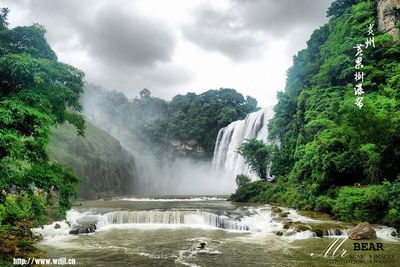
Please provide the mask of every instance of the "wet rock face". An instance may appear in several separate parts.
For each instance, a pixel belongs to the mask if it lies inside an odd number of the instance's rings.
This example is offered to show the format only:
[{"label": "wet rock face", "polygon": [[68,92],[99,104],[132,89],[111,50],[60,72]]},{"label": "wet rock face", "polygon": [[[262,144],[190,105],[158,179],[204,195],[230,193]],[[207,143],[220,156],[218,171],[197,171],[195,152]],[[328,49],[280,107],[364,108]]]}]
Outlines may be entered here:
[{"label": "wet rock face", "polygon": [[398,229],[397,229],[393,231],[392,230],[391,236],[395,237],[400,238],[400,228]]},{"label": "wet rock face", "polygon": [[207,244],[206,242],[200,242],[198,248],[199,249],[203,250],[204,249],[206,248]]},{"label": "wet rock face", "polygon": [[367,223],[361,223],[356,226],[352,228],[348,231],[348,235],[349,239],[355,240],[372,239],[376,238],[376,231]]},{"label": "wet rock face", "polygon": [[282,209],[278,207],[273,206],[272,208],[271,206],[271,211],[275,213],[281,213],[282,211]]},{"label": "wet rock face", "polygon": [[75,227],[69,231],[69,234],[75,235],[91,233],[95,232],[97,228],[96,225],[97,224],[88,224],[90,225],[78,226]]},{"label": "wet rock face", "polygon": [[283,232],[281,231],[277,231],[274,233],[278,236],[282,236],[283,234]]},{"label": "wet rock face", "polygon": [[378,0],[377,10],[378,18],[378,30],[384,33],[390,33],[396,41],[398,38],[399,30],[396,25],[399,21],[400,17],[400,0]]},{"label": "wet rock face", "polygon": [[299,221],[291,222],[293,221],[288,221],[283,225],[283,229],[290,230],[292,230],[294,232],[303,232],[311,229],[311,227]]}]

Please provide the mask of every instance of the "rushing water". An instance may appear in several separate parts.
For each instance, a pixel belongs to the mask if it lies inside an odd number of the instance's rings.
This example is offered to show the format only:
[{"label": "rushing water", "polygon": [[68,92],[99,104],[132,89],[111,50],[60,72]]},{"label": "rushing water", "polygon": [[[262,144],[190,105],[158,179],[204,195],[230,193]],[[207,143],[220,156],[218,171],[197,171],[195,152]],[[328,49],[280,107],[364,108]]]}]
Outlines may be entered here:
[{"label": "rushing water", "polygon": [[244,120],[235,121],[220,130],[218,134],[214,151],[213,160],[212,162],[215,169],[221,169],[229,173],[234,177],[239,174],[244,174],[256,178],[254,174],[250,172],[243,157],[237,152],[240,145],[248,139],[254,139],[261,140],[265,142],[267,141],[267,124],[273,115],[273,109],[272,108],[265,108],[253,113],[248,114]]},{"label": "rushing water", "polygon": [[[310,256],[322,253],[335,237],[316,238],[314,232],[308,231],[298,233],[283,229],[283,224],[271,211],[270,207],[266,205],[243,206],[235,204],[220,198],[172,198],[168,199],[136,198],[127,198],[104,201],[86,201],[68,212],[67,222],[58,222],[62,228],[54,229],[55,223],[33,231],[43,235],[45,239],[37,245],[46,252],[48,258],[74,258],[80,266],[325,266],[323,256]],[[390,236],[391,229],[384,227],[378,230],[378,236],[384,245],[386,255],[392,255],[400,261],[400,243]],[[94,221],[98,229],[95,233],[76,235],[67,234],[74,225]],[[314,222],[316,221],[299,215],[293,210],[288,210],[290,213],[288,219],[293,221]],[[352,247],[353,241],[347,240],[342,246],[353,254]],[[278,237],[275,233],[282,231],[283,235]],[[397,266],[391,263],[379,266]],[[365,266],[362,264],[351,264],[351,266]],[[329,264],[328,266],[343,266],[341,265]],[[337,234],[333,230],[331,234]]]}]

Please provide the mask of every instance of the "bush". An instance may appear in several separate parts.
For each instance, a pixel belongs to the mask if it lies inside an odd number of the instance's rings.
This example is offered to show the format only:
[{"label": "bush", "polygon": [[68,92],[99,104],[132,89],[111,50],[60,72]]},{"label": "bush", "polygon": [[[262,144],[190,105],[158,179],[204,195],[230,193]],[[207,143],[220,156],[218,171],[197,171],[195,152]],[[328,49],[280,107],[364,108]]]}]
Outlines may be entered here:
[{"label": "bush", "polygon": [[399,228],[400,226],[400,178],[398,178],[395,182],[391,183],[386,181],[383,184],[389,188],[388,192],[389,198],[389,205],[387,214],[384,219],[384,222],[392,226]]},{"label": "bush", "polygon": [[251,182],[251,180],[248,176],[241,174],[243,175],[237,175],[236,180],[236,184],[238,187],[245,186],[243,185],[247,184]]},{"label": "bush", "polygon": [[274,183],[268,184],[268,186],[259,194],[258,201],[264,203],[274,204],[287,205],[286,200],[282,195],[285,190],[285,182],[283,177],[277,177]]},{"label": "bush", "polygon": [[45,204],[45,200],[41,197],[37,195],[26,193],[16,196],[7,196],[4,204],[0,206],[0,222],[7,223],[13,225],[17,222],[23,219],[28,219],[43,224],[47,222],[47,210]]},{"label": "bush", "polygon": [[17,202],[17,197],[11,196],[7,196],[4,205],[6,209],[6,211],[4,215],[4,220],[7,224],[8,223],[16,222],[22,219],[26,216],[28,211],[24,210]]},{"label": "bush", "polygon": [[267,189],[268,185],[267,184],[264,180],[260,180],[253,182],[245,183],[238,187],[235,193],[231,195],[229,199],[230,201],[241,202],[259,202],[258,197],[259,199],[259,194],[263,191]]},{"label": "bush", "polygon": [[344,187],[339,190],[337,199],[333,209],[333,214],[340,219],[346,221],[359,221],[380,222],[385,215],[389,204],[389,195],[387,185],[376,185],[360,188]]},{"label": "bush", "polygon": [[0,227],[5,216],[6,210],[6,209],[3,204],[0,204]]},{"label": "bush", "polygon": [[325,195],[321,195],[316,198],[315,205],[315,210],[318,211],[330,213],[332,213],[332,210],[335,204],[335,200],[330,197]]}]

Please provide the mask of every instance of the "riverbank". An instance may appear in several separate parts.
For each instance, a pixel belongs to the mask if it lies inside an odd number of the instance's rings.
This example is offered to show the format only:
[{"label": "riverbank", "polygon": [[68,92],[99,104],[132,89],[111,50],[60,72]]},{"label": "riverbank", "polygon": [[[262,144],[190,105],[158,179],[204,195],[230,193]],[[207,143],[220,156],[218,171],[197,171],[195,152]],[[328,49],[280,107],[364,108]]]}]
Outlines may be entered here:
[{"label": "riverbank", "polygon": [[36,247],[37,243],[43,238],[39,235],[34,235],[31,230],[33,223],[26,220],[18,221],[15,226],[3,225],[0,228],[0,266],[13,266],[13,258],[21,258],[25,259],[32,258],[44,258],[45,252],[41,250]]},{"label": "riverbank", "polygon": [[390,182],[386,181],[380,185],[356,186],[334,186],[330,188],[328,192],[316,194],[304,192],[300,194],[301,185],[293,186],[289,186],[283,177],[279,177],[272,183],[263,180],[259,180],[252,182],[249,180],[239,184],[235,193],[230,196],[229,200],[246,203],[269,203],[273,205],[292,207],[298,210],[313,211],[322,212],[331,215],[333,219],[356,224],[360,222],[366,222],[386,225],[400,229],[400,220],[399,205],[398,201],[400,192],[400,180],[395,182]]}]

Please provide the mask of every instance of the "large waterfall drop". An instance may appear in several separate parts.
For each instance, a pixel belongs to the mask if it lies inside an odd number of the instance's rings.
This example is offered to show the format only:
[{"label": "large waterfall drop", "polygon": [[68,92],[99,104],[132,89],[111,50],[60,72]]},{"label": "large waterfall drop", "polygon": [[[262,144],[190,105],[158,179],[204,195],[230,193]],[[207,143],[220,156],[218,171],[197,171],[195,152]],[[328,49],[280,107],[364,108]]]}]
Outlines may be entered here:
[{"label": "large waterfall drop", "polygon": [[215,147],[213,158],[213,167],[219,170],[223,170],[234,177],[239,174],[244,174],[256,180],[255,174],[251,172],[246,164],[244,159],[238,152],[240,145],[247,139],[255,139],[267,142],[267,124],[273,115],[273,108],[271,106],[249,114],[244,120],[240,120],[233,122],[219,131]]}]

